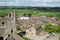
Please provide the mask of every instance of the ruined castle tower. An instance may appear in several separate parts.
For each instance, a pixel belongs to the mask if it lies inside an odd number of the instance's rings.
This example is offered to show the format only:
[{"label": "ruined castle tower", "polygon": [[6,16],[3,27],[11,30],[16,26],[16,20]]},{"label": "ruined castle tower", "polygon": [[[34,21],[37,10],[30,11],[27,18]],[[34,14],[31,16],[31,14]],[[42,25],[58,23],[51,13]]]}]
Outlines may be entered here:
[{"label": "ruined castle tower", "polygon": [[13,32],[14,31],[15,27],[15,12],[11,12],[9,13],[8,14],[7,20],[8,32],[10,33],[13,28]]},{"label": "ruined castle tower", "polygon": [[5,38],[6,38],[9,33],[10,35],[12,28],[14,33],[15,27],[15,12],[9,12],[7,16],[3,18],[4,17],[0,17],[0,39],[3,40],[1,39],[5,40]]}]

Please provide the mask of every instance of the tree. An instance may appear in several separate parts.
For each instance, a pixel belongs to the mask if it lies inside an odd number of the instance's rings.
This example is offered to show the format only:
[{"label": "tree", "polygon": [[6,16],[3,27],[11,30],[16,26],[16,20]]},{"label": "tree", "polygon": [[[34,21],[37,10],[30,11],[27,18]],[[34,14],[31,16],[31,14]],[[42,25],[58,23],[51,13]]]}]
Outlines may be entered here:
[{"label": "tree", "polygon": [[31,17],[31,14],[29,12],[28,16]]}]

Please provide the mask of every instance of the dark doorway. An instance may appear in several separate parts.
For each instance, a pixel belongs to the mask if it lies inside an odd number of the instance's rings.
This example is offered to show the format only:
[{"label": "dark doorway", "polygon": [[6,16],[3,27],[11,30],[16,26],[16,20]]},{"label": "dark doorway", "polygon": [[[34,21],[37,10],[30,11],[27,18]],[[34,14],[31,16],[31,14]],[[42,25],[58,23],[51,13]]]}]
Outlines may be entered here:
[{"label": "dark doorway", "polygon": [[3,40],[3,37],[0,37],[0,40]]}]

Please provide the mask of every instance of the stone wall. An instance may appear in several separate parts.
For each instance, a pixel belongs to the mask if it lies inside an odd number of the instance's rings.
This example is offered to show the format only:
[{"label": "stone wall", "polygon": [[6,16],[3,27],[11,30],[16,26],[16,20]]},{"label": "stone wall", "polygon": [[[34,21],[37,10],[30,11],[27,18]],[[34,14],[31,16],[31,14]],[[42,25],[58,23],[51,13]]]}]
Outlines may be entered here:
[{"label": "stone wall", "polygon": [[35,28],[32,27],[26,30],[26,35],[24,36],[36,36],[36,32]]},{"label": "stone wall", "polygon": [[[15,12],[10,12],[10,13],[9,12],[7,16],[3,18],[4,17],[0,17],[0,34],[6,38],[9,33],[10,35],[12,28],[14,33],[15,25]],[[10,16],[12,17],[9,17],[9,13],[10,14],[12,14]],[[4,34],[3,35],[3,33],[4,33]]]}]

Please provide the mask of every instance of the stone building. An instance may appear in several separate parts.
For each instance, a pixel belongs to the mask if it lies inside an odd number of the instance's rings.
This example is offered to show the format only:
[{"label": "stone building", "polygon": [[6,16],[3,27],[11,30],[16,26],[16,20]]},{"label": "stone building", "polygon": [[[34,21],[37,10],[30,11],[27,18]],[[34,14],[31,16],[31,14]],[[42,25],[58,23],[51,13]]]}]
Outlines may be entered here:
[{"label": "stone building", "polygon": [[36,36],[36,31],[34,27],[32,27],[26,30],[26,35],[24,36]]},{"label": "stone building", "polygon": [[14,33],[15,28],[15,12],[9,12],[7,16],[3,17],[0,17],[0,40],[6,40],[4,39],[8,37],[7,36],[9,33],[10,35],[12,28]]},{"label": "stone building", "polygon": [[57,22],[55,17],[47,17],[43,16],[37,17],[28,17],[22,16],[17,18],[17,23],[23,31],[28,29],[28,31],[30,27],[34,27],[36,31],[36,34],[39,35],[42,30],[43,29],[45,24],[49,23],[53,24],[52,23],[56,24]]}]

